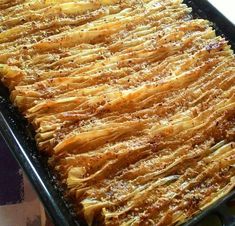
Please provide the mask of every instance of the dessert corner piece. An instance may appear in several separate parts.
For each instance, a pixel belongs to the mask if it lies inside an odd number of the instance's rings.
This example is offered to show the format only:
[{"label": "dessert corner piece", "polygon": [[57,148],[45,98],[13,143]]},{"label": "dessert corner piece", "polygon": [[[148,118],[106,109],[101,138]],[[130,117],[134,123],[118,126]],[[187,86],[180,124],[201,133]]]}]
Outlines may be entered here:
[{"label": "dessert corner piece", "polygon": [[189,8],[179,0],[35,0],[1,0],[0,5],[0,80],[11,90],[11,100],[34,127],[38,150],[48,155],[51,166],[67,189],[67,193],[73,201],[78,214],[83,216],[89,225],[95,224],[115,226],[144,225],[173,225],[183,223],[231,191],[235,183],[235,61],[233,52],[225,39],[216,35],[209,22],[202,19],[193,19]]}]

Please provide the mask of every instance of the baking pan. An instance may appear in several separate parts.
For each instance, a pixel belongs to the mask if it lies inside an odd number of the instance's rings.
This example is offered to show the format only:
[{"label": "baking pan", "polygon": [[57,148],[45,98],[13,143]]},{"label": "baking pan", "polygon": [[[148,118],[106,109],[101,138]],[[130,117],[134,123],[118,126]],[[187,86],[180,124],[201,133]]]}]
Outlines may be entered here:
[{"label": "baking pan", "polygon": [[[56,177],[48,167],[46,157],[41,155],[37,150],[35,142],[33,138],[35,136],[27,122],[14,106],[13,107],[9,99],[9,92],[0,82],[0,132],[7,144],[10,150],[23,169],[39,196],[47,212],[55,226],[74,226],[85,225],[74,213],[72,204],[63,197],[63,189],[57,182]],[[235,48],[235,25],[231,22],[206,0],[185,0],[184,2],[189,6],[193,8],[193,16],[208,19],[213,22],[213,26],[218,34],[226,37],[234,51]],[[235,217],[228,214],[226,203],[235,197],[235,191],[232,191],[226,196],[219,200],[211,206],[184,224],[184,226],[191,226],[195,225],[208,215],[213,214],[218,216],[224,226],[235,226]]]},{"label": "baking pan", "polygon": [[63,189],[57,184],[55,175],[52,174],[47,164],[47,158],[41,155],[37,150],[36,144],[33,138],[34,136],[30,127],[27,122],[14,106],[10,103],[8,90],[0,83],[0,133],[14,156],[24,171],[37,193],[47,212],[55,226],[80,226],[80,224],[73,212],[72,206],[62,197]]}]

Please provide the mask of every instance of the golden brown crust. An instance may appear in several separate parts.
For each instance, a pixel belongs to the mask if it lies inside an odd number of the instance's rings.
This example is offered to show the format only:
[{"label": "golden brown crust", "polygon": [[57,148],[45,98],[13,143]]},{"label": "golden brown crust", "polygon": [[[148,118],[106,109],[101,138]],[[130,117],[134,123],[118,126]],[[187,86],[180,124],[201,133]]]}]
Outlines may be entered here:
[{"label": "golden brown crust", "polygon": [[94,216],[104,225],[173,225],[185,221],[233,189],[235,180],[235,59],[232,51],[224,38],[216,36],[208,21],[190,18],[190,9],[179,0],[91,0],[87,1],[69,0],[19,0],[11,1],[5,0],[0,2],[0,64],[0,79],[11,91],[11,99],[35,128],[38,148],[50,155],[50,162],[67,188],[68,193],[76,205],[78,212],[84,215],[88,223],[92,224]]}]

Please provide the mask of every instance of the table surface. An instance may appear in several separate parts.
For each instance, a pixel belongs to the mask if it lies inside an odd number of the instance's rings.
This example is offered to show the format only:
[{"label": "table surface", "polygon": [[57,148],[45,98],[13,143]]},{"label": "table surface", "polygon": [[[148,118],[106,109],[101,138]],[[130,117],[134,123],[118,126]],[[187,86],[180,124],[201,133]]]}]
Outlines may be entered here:
[{"label": "table surface", "polygon": [[235,0],[207,0],[211,3],[218,9],[231,21],[235,24]]},{"label": "table surface", "polygon": [[43,221],[42,218],[44,216],[44,212],[38,198],[21,169],[11,154],[3,140],[0,135],[0,226],[41,226]]}]

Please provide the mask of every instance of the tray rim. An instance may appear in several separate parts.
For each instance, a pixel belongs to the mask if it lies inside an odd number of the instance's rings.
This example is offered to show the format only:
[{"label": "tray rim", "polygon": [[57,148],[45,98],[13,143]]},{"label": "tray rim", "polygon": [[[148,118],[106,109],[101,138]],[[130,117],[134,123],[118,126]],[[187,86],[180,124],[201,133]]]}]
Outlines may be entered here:
[{"label": "tray rim", "polygon": [[[28,179],[35,190],[46,211],[48,215],[51,219],[55,226],[80,226],[80,224],[73,218],[69,209],[66,205],[65,201],[60,197],[59,191],[57,191],[51,181],[53,175],[48,175],[51,173],[45,171],[48,169],[42,168],[43,164],[41,164],[40,160],[35,158],[32,154],[29,146],[25,145],[24,141],[20,140],[21,135],[18,131],[13,131],[14,127],[8,123],[8,119],[12,120],[12,118],[7,115],[3,113],[0,106],[0,134],[12,154],[23,170]],[[30,142],[30,145],[35,145]]]}]

